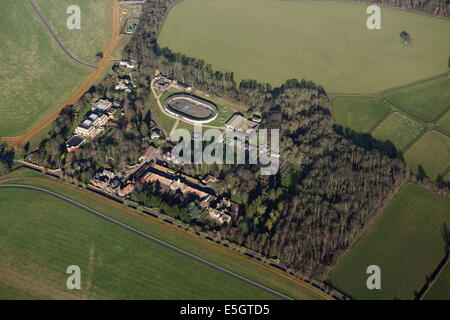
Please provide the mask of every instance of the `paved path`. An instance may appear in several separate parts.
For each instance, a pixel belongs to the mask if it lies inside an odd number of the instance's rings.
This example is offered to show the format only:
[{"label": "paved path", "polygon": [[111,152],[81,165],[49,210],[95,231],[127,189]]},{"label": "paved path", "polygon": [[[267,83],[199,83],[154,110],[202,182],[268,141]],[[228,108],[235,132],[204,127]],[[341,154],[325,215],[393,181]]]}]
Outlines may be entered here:
[{"label": "paved path", "polygon": [[59,39],[47,20],[39,10],[37,6],[33,1],[34,0],[28,0],[29,3],[32,7],[36,15],[44,26],[46,27],[52,38],[56,43],[59,48],[63,51],[65,55],[69,57],[72,61],[80,65],[94,69],[95,69],[99,66],[88,63],[82,61],[76,57],[67,50]]},{"label": "paved path", "polygon": [[115,225],[125,230],[133,233],[145,239],[175,252],[195,261],[243,282],[266,292],[278,298],[286,300],[293,300],[293,299],[283,294],[262,285],[239,275],[212,263],[163,241],[149,235],[108,216],[101,213],[71,199],[57,193],[42,188],[29,185],[13,185],[1,184],[0,189],[4,188],[15,189],[23,189],[32,190],[44,193],[66,202],[95,216]]}]

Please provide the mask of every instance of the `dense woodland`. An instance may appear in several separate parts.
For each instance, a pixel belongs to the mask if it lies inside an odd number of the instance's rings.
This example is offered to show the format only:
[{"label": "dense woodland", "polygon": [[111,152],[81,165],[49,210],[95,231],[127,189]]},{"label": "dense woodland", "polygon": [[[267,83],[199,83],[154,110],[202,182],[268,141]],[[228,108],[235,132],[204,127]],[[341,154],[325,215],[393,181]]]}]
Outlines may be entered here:
[{"label": "dense woodland", "polygon": [[345,1],[353,1],[379,5],[400,8],[413,11],[421,12],[433,15],[445,17],[450,17],[450,0],[342,0]]},{"label": "dense woodland", "polygon": [[[233,224],[220,229],[222,236],[280,261],[296,272],[318,275],[326,271],[347,248],[352,245],[372,217],[378,213],[400,187],[408,175],[400,154],[391,143],[378,141],[369,136],[333,124],[329,100],[323,88],[307,80],[290,80],[278,89],[251,79],[236,83],[233,73],[214,70],[204,61],[158,47],[157,36],[167,10],[180,0],[147,0],[137,33],[125,49],[124,57],[136,60],[138,65],[137,90],[128,96],[119,96],[110,88],[114,83],[106,79],[98,86],[91,89],[75,106],[70,106],[54,124],[52,131],[33,156],[33,161],[46,166],[63,168],[65,173],[86,181],[98,170],[108,167],[118,170],[136,162],[142,151],[151,143],[148,136],[152,116],[149,110],[149,81],[157,69],[168,76],[210,93],[238,102],[263,114],[263,127],[281,129],[281,154],[286,166],[277,175],[267,178],[261,177],[257,166],[223,166],[217,165],[186,166],[178,169],[187,174],[200,177],[207,173],[215,174],[222,181],[215,187],[218,192],[241,203],[241,214]],[[81,120],[93,99],[102,97],[122,101],[125,111],[102,136],[75,153],[66,153],[64,144],[75,124]],[[170,199],[158,197],[153,187],[139,185],[132,199],[150,206],[161,206],[168,213],[185,221],[193,220],[197,206],[187,209],[189,202],[178,195]],[[435,11],[441,1],[422,1],[414,7]],[[396,1],[397,5],[407,1]]]}]

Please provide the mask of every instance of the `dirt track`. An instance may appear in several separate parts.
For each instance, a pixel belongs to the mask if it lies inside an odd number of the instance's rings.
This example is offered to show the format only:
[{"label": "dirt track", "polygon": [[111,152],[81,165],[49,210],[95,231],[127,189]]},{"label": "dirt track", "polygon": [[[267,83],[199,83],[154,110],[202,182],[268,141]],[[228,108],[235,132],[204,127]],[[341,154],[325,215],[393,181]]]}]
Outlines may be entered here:
[{"label": "dirt track", "polygon": [[0,138],[0,141],[5,141],[11,143],[14,148],[20,147],[27,143],[31,138],[46,127],[57,118],[61,110],[68,105],[73,104],[92,86],[108,67],[110,58],[120,38],[120,34],[119,9],[118,0],[114,0],[113,3],[114,8],[113,19],[113,26],[111,40],[103,52],[103,57],[99,64],[97,69],[93,71],[76,91],[71,98],[61,105],[50,117],[36,125],[33,129],[23,135],[15,137]]}]

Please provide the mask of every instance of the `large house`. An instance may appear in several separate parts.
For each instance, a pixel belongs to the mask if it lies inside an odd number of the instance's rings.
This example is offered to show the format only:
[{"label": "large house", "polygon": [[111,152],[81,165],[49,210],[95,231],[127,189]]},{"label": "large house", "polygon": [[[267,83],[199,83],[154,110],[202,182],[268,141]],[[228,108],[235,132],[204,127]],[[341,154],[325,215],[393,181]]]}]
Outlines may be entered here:
[{"label": "large house", "polygon": [[[92,111],[90,115],[82,121],[82,122],[75,130],[74,135],[66,143],[68,151],[72,151],[78,149],[84,142],[86,138],[93,138],[100,133],[105,130],[104,126],[105,126],[109,119],[111,119],[113,114],[110,110],[113,104],[107,100],[99,99],[97,103],[92,106]],[[80,142],[75,147],[74,143]],[[82,137],[83,141],[79,142]]]}]

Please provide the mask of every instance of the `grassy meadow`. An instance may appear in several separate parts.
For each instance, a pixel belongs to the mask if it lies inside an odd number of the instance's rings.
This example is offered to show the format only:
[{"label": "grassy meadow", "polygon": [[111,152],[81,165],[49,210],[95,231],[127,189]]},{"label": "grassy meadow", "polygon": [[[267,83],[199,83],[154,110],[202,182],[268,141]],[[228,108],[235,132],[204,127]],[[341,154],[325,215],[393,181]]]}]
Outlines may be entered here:
[{"label": "grassy meadow", "polygon": [[[96,54],[103,51],[107,44],[111,36],[113,11],[112,10],[112,0],[79,0],[75,2],[71,0],[35,0],[42,12],[65,47],[75,56],[84,62],[95,63],[97,60]],[[71,30],[67,28],[66,21],[69,16],[66,11],[69,6],[74,4],[80,6],[81,16],[81,29],[77,30]]]},{"label": "grassy meadow", "polygon": [[446,112],[444,116],[441,117],[437,123],[438,127],[443,130],[450,135],[450,110]]},{"label": "grassy meadow", "polygon": [[[0,250],[2,257],[0,264],[0,288],[5,288],[7,296],[12,296],[11,290],[17,290],[13,295],[19,298],[33,295],[42,298],[55,298],[113,299],[271,299],[270,295],[200,264],[91,215],[73,206],[53,197],[36,191],[12,189],[2,189],[0,193]],[[68,276],[65,272],[69,265],[77,265],[81,268],[82,286],[81,291],[70,291],[65,287]]]},{"label": "grassy meadow", "polygon": [[3,1],[0,5],[0,26],[2,30],[0,37],[2,57],[0,63],[2,88],[0,95],[0,136],[15,136],[23,134],[37,123],[46,118],[67,99],[77,88],[88,74],[89,70],[70,62],[53,41],[34,13],[29,3],[25,0]]},{"label": "grassy meadow", "polygon": [[333,101],[332,104],[333,115],[336,123],[360,132],[366,132],[379,121],[392,109],[386,104],[377,100],[362,98],[338,98]]},{"label": "grassy meadow", "polygon": [[424,130],[424,126],[414,120],[410,118],[405,115],[398,112],[394,112],[385,119],[372,131],[372,135],[376,138],[383,141],[390,140],[399,150],[403,150],[405,148]]},{"label": "grassy meadow", "polygon": [[427,132],[406,151],[404,155],[406,162],[413,171],[413,172],[417,173],[418,165],[421,165],[424,169],[426,173],[431,179],[435,179],[437,175],[443,172],[446,168],[450,166],[450,138],[447,136],[435,130],[427,131]]},{"label": "grassy meadow", "polygon": [[424,121],[431,122],[447,108],[450,104],[450,77],[443,78],[407,88],[394,91],[385,95],[384,97],[398,107]]},{"label": "grassy meadow", "polygon": [[[365,26],[368,17],[366,4],[325,1],[227,0],[185,0],[173,7],[166,19],[158,40],[160,45],[190,56],[204,59],[216,69],[234,72],[237,80],[252,79],[279,85],[292,78],[312,80],[331,92],[372,93],[438,74],[446,71],[450,49],[448,38],[450,31],[450,21],[399,10],[381,8],[382,30],[370,30]],[[402,30],[407,30],[411,36],[411,41],[407,46],[402,42],[399,35]]]},{"label": "grassy meadow", "polygon": [[[415,299],[415,291],[419,291],[425,283],[426,277],[433,271],[444,256],[445,247],[441,232],[442,223],[450,224],[450,200],[444,198],[415,184],[406,184],[382,215],[371,228],[343,258],[328,279],[336,286],[357,299]],[[369,290],[366,286],[367,277],[366,270],[369,265],[378,265],[381,270],[381,290]]]}]

